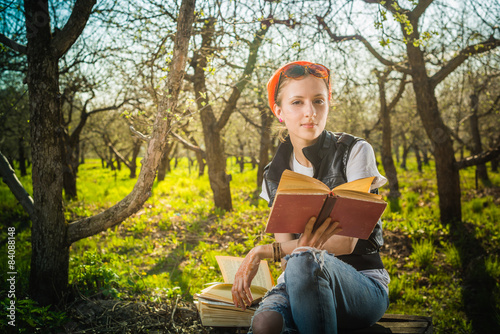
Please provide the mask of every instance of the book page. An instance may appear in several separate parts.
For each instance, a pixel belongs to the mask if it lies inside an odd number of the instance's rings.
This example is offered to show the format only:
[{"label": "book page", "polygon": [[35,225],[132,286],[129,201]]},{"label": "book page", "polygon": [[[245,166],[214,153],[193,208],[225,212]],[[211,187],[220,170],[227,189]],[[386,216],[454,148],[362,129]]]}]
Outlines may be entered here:
[{"label": "book page", "polygon": [[[232,290],[232,284],[228,283],[219,283],[208,287],[202,290],[198,296],[204,298],[224,302],[231,304],[233,303],[231,288]],[[253,298],[253,304],[261,300],[264,295],[266,294],[267,290],[266,288],[252,285],[250,288]]]},{"label": "book page", "polygon": [[[221,270],[223,277],[225,283],[233,283],[235,275],[239,267],[243,261],[243,258],[236,257],[232,256],[215,256]],[[274,285],[274,281],[270,272],[267,261],[262,260],[257,273],[251,284],[256,286],[260,286],[265,288],[269,291]]]},{"label": "book page", "polygon": [[326,194],[330,192],[330,189],[322,182],[318,180],[311,177],[294,172],[290,170],[285,170],[282,175],[277,191],[277,193],[322,193]]},{"label": "book page", "polygon": [[331,191],[336,194],[339,189],[340,190],[344,189],[348,190],[359,191],[365,193],[369,193],[371,184],[375,178],[373,175],[373,177],[369,177],[356,180],[342,184],[336,187]]},{"label": "book page", "polygon": [[342,189],[337,191],[335,191],[334,195],[336,195],[347,198],[351,198],[361,200],[377,202],[386,202],[382,199],[382,195],[356,191],[354,190]]}]

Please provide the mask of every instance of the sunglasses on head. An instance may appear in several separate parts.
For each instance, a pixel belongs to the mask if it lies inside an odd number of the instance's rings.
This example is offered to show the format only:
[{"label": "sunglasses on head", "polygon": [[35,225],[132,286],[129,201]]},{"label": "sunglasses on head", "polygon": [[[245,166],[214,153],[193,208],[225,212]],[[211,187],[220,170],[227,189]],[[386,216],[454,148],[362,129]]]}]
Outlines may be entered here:
[{"label": "sunglasses on head", "polygon": [[283,68],[280,74],[276,87],[274,96],[274,100],[276,101],[281,81],[282,75],[288,78],[295,79],[299,78],[305,75],[306,71],[310,74],[320,79],[328,79],[330,73],[329,69],[324,66],[320,64],[301,65],[299,64],[289,64]]}]

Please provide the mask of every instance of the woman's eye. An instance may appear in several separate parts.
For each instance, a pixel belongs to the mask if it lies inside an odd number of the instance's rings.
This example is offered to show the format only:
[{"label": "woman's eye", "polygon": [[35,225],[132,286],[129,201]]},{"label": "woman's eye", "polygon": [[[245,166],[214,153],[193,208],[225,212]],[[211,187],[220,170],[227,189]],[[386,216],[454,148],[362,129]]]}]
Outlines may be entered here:
[{"label": "woman's eye", "polygon": [[318,99],[314,101],[316,102],[314,103],[319,104],[324,104],[325,101],[322,99]]},{"label": "woman's eye", "polygon": [[301,103],[301,101],[299,100],[295,100],[294,102],[293,100],[291,104],[293,105],[297,105]]}]

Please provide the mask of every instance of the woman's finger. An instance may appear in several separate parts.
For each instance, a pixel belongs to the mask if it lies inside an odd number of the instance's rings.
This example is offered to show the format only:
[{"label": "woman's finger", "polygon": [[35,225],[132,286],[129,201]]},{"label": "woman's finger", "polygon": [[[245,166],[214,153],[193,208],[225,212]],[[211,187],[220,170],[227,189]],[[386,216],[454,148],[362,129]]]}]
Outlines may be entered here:
[{"label": "woman's finger", "polygon": [[304,235],[308,236],[311,235],[314,227],[314,225],[316,221],[316,217],[312,216],[314,217],[311,217],[305,227],[304,234]]},{"label": "woman's finger", "polygon": [[248,302],[247,304],[249,307],[252,303],[254,299],[253,300],[253,295],[252,295],[250,287],[248,286],[249,287],[245,287],[245,291],[247,299],[245,300]]},{"label": "woman's finger", "polygon": [[329,226],[325,232],[324,232],[319,241],[318,241],[321,247],[333,236],[336,234],[337,234],[343,230],[339,227],[339,223],[337,222],[332,222],[334,223],[330,223]]}]

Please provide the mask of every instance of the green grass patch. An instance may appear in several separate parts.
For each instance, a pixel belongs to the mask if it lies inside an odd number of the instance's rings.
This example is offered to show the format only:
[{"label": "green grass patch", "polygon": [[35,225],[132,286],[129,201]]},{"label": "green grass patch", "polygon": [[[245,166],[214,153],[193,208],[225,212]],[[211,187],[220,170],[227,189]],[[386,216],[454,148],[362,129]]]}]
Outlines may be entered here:
[{"label": "green grass patch", "polygon": [[[273,242],[271,236],[263,232],[269,209],[266,202],[256,198],[256,169],[250,169],[250,163],[242,174],[234,160],[228,164],[228,171],[232,176],[231,187],[234,211],[224,212],[213,208],[212,194],[207,174],[199,178],[196,165],[189,168],[187,159],[180,159],[176,168],[161,182],[156,182],[150,198],[140,211],[128,218],[121,224],[97,235],[79,241],[71,245],[69,278],[72,286],[84,295],[124,300],[132,295],[144,301],[167,302],[179,295],[187,301],[208,283],[223,280],[215,260],[216,255],[244,256],[255,245]],[[438,197],[433,165],[425,166],[422,173],[417,172],[416,163],[409,159],[407,170],[397,169],[402,196],[388,207],[383,217],[384,229],[393,236],[386,239],[388,247],[383,249],[383,261],[391,277],[389,313],[433,316],[435,333],[472,333],[472,326],[464,300],[465,283],[468,278],[466,263],[472,268],[478,268],[477,277],[472,277],[479,282],[486,276],[494,278],[496,284],[490,294],[494,305],[500,305],[500,215],[498,190],[500,175],[489,173],[495,189],[475,189],[474,168],[461,171],[462,204],[464,225],[471,235],[455,235],[451,226],[443,226],[439,220]],[[129,178],[129,170],[113,171],[102,168],[99,160],[88,160],[79,170],[78,183],[78,200],[66,202],[65,216],[69,221],[93,215],[116,203],[132,190],[135,180]],[[1,231],[4,240],[7,226],[16,226],[16,263],[19,274],[17,284],[20,300],[26,300],[28,288],[30,245],[29,219],[5,186],[0,184]],[[28,300],[23,307],[37,314],[33,324],[44,322],[58,326],[64,321],[64,315],[40,308]],[[470,254],[471,238],[464,237],[469,236],[486,252],[476,265]],[[6,249],[4,243],[0,248],[2,254],[0,268],[2,275],[7,272],[5,259]],[[280,275],[280,267],[270,264],[275,279]],[[30,192],[31,184],[29,176],[20,179]],[[0,288],[3,294],[8,289],[3,276]],[[387,187],[381,187],[381,195],[388,195]]]}]

